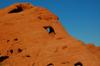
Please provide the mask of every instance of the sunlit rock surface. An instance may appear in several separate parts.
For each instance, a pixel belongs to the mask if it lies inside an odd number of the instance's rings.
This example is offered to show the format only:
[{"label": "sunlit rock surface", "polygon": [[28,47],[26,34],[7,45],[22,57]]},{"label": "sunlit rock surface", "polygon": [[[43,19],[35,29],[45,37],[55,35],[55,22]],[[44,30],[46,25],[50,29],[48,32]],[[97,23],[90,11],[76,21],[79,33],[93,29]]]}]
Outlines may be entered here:
[{"label": "sunlit rock surface", "polygon": [[3,66],[100,66],[100,47],[97,47],[91,44],[84,44],[84,42],[78,40],[73,37],[64,29],[59,21],[59,18],[55,15],[46,9],[41,7],[33,6],[30,4],[26,3],[22,4],[24,3],[20,4],[15,4],[11,6],[1,9],[0,10],[0,65]]}]

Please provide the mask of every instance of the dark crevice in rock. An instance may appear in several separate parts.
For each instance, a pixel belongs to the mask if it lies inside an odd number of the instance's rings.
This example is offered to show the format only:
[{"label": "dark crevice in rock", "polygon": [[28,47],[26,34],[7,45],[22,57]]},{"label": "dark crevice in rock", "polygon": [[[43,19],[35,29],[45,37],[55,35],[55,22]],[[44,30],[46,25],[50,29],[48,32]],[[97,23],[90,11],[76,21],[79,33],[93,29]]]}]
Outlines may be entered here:
[{"label": "dark crevice in rock", "polygon": [[0,56],[0,62],[2,62],[10,57],[8,56]]},{"label": "dark crevice in rock", "polygon": [[54,64],[50,63],[46,66],[54,66]]},{"label": "dark crevice in rock", "polygon": [[7,44],[9,41],[11,40],[7,40]]},{"label": "dark crevice in rock", "polygon": [[23,11],[23,8],[21,6],[17,6],[17,7],[9,12],[7,13],[18,13]]},{"label": "dark crevice in rock", "polygon": [[26,55],[26,57],[32,57],[30,55]]},{"label": "dark crevice in rock", "polygon": [[15,38],[14,41],[18,41],[18,38]]},{"label": "dark crevice in rock", "polygon": [[82,66],[84,65],[80,62],[78,62],[73,65],[75,66]]},{"label": "dark crevice in rock", "polygon": [[50,26],[44,26],[44,27],[50,35],[52,32],[54,35],[55,33],[54,29]]},{"label": "dark crevice in rock", "polygon": [[13,52],[13,50],[10,50],[11,55]]},{"label": "dark crevice in rock", "polygon": [[22,49],[18,48],[18,53],[22,52]]}]

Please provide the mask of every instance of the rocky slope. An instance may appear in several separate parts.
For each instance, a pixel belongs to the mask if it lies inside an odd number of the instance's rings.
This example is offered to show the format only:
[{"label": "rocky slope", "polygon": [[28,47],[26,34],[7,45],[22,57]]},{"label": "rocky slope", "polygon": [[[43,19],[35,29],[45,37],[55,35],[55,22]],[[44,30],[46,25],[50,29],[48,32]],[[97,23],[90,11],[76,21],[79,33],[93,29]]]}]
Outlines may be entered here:
[{"label": "rocky slope", "polygon": [[85,43],[74,38],[66,32],[59,21],[59,18],[55,15],[46,9],[41,7],[33,6],[30,4],[26,3],[22,4],[15,4],[6,8],[2,9],[0,9],[0,65],[3,66],[100,66],[100,48],[90,44],[83,44]]}]

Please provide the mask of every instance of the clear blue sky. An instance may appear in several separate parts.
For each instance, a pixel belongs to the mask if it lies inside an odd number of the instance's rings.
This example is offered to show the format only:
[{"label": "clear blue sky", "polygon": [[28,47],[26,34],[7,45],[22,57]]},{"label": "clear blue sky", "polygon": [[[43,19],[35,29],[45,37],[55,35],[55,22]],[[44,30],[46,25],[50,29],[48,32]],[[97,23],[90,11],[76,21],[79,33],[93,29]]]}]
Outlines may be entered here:
[{"label": "clear blue sky", "polygon": [[99,45],[100,47],[100,0],[0,0],[0,8],[3,8],[17,2],[29,2],[33,4],[33,5],[40,6],[47,8],[54,13],[59,16],[60,20],[62,24],[69,33],[76,38],[81,40],[85,42],[86,43],[94,43],[95,45]]}]

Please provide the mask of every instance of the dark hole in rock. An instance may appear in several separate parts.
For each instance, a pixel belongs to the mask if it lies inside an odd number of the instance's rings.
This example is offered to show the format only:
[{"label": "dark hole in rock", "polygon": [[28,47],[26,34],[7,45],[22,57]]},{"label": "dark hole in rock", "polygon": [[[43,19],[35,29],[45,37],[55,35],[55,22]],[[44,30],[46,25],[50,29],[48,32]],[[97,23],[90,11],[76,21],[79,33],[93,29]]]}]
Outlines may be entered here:
[{"label": "dark hole in rock", "polygon": [[15,38],[14,41],[18,41],[18,38]]},{"label": "dark hole in rock", "polygon": [[32,57],[30,55],[26,55],[26,57]]},{"label": "dark hole in rock", "polygon": [[9,41],[11,40],[7,40],[7,44]]},{"label": "dark hole in rock", "polygon": [[0,62],[2,62],[10,57],[8,56],[0,56]]},{"label": "dark hole in rock", "polygon": [[7,13],[16,13],[24,11],[22,10],[24,9],[20,6],[17,6],[17,7],[9,12]]},{"label": "dark hole in rock", "polygon": [[45,26],[44,28],[46,29],[49,34],[54,33],[55,35],[55,33],[54,29],[50,26]]},{"label": "dark hole in rock", "polygon": [[22,52],[22,49],[18,48],[18,53]]},{"label": "dark hole in rock", "polygon": [[51,63],[46,66],[53,66],[55,65]]},{"label": "dark hole in rock", "polygon": [[11,55],[13,52],[13,50],[10,50]]},{"label": "dark hole in rock", "polygon": [[82,66],[84,65],[80,62],[77,62],[77,64],[76,62],[74,66]]}]

